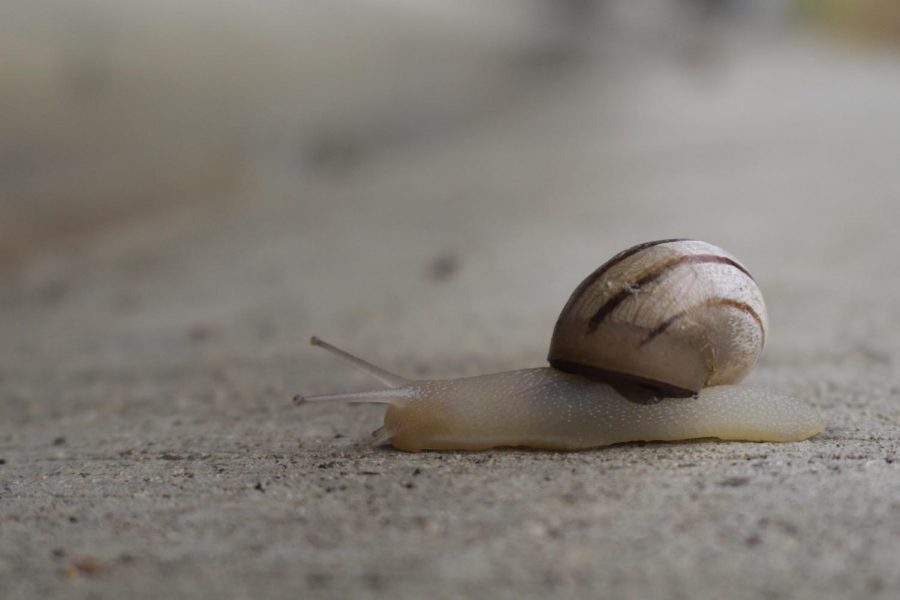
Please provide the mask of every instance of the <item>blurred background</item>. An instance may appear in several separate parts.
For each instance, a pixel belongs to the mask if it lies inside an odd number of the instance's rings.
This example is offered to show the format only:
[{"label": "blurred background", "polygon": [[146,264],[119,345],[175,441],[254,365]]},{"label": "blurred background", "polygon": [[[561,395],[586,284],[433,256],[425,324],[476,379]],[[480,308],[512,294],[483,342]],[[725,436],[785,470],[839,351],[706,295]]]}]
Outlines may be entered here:
[{"label": "blurred background", "polygon": [[[532,335],[493,342],[539,357],[554,312],[577,281],[618,249],[653,237],[698,236],[727,247],[764,274],[772,288],[802,273],[828,287],[803,265],[823,258],[848,272],[829,279],[865,278],[894,232],[900,143],[900,11],[891,0],[501,0],[368,0],[283,2],[51,1],[0,5],[0,278],[6,308],[40,308],[40,303],[81,298],[69,314],[43,313],[29,326],[13,311],[6,329],[18,346],[69,351],[100,343],[97,330],[122,331],[144,342],[170,327],[175,331],[263,320],[263,329],[302,341],[312,330],[383,339],[390,323],[412,333],[439,320],[494,318],[539,320]],[[183,339],[177,335],[158,340],[157,352]],[[36,327],[47,327],[43,343],[36,342]]]},{"label": "blurred background", "polygon": [[[614,252],[642,240],[679,236],[705,238],[734,252],[759,273],[766,292],[792,296],[774,307],[773,352],[816,348],[855,336],[865,345],[868,325],[819,326],[804,304],[891,269],[900,183],[896,161],[900,138],[900,10],[890,0],[501,0],[368,0],[283,2],[51,1],[0,5],[0,294],[10,363],[65,365],[72,355],[104,368],[125,361],[183,365],[186,341],[214,339],[216,353],[294,360],[308,334],[336,335],[373,351],[428,357],[456,372],[540,361],[555,313],[578,281]],[[308,374],[286,375],[272,373],[285,389],[308,384]]]},{"label": "blurred background", "polygon": [[[509,188],[533,189],[534,181],[554,181],[547,203],[579,197],[597,209],[633,200],[628,184],[609,181],[610,156],[645,151],[659,156],[681,144],[696,162],[720,159],[703,143],[724,127],[744,152],[802,137],[813,117],[820,136],[851,121],[865,127],[867,115],[830,109],[854,88],[862,96],[879,94],[875,72],[886,60],[860,51],[877,47],[892,55],[900,38],[900,9],[891,0],[637,0],[581,0],[421,1],[389,0],[225,2],[136,2],[47,0],[39,3],[4,3],[0,11],[0,265],[7,268],[38,252],[61,247],[132,219],[189,204],[272,201],[271,179],[290,179],[292,202],[314,206],[318,200],[306,185],[340,185],[373,175],[407,180],[425,151],[440,154],[465,146],[523,167],[497,170]],[[410,206],[419,213],[448,200],[447,180],[468,179],[458,218],[479,219],[481,209],[498,201],[488,170],[487,159],[462,150],[457,155],[425,161],[458,171],[458,178],[435,173],[433,186]],[[346,209],[365,199],[346,198],[340,204]],[[777,133],[774,121],[795,131]]]},{"label": "blurred background", "polygon": [[[294,597],[343,583],[331,598],[386,594],[423,597],[444,581],[461,596],[488,596],[504,585],[546,598],[562,587],[621,597],[834,597],[889,597],[898,582],[896,455],[900,373],[900,2],[885,0],[44,0],[0,3],[0,499],[0,597],[42,597]],[[767,297],[771,326],[766,351],[750,379],[777,387],[822,410],[829,431],[812,442],[748,451],[743,444],[628,446],[575,455],[532,453],[408,455],[367,448],[365,441],[382,416],[379,407],[289,406],[292,394],[365,389],[371,382],[305,343],[313,333],[410,377],[460,376],[543,364],[555,317],[576,285],[611,255],[638,242],[671,237],[697,237],[726,248],[749,266]]]}]

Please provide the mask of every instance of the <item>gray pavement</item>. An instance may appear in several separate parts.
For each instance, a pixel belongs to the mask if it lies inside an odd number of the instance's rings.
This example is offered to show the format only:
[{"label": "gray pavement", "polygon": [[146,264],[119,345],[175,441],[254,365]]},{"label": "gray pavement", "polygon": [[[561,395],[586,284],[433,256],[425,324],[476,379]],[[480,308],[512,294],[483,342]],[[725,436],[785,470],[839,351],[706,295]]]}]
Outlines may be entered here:
[{"label": "gray pavement", "polygon": [[[248,169],[244,189],[226,202],[189,204],[119,223],[62,250],[36,256],[0,281],[0,598],[337,598],[356,597],[897,598],[900,593],[900,181],[900,58],[805,44],[774,43],[751,52],[738,48],[698,72],[655,63],[633,70],[590,65],[440,138],[416,139],[367,156],[337,173],[295,168],[288,158],[261,161]],[[371,382],[305,342],[313,333],[410,377],[452,377],[542,364],[556,316],[573,287],[600,262],[632,243],[674,235],[696,237],[726,247],[749,265],[766,295],[771,319],[770,343],[750,380],[788,390],[823,413],[828,431],[808,442],[792,444],[719,443],[633,444],[571,454],[514,450],[409,454],[367,445],[367,434],[381,423],[381,408],[352,406],[290,406],[292,393],[365,389]]]}]

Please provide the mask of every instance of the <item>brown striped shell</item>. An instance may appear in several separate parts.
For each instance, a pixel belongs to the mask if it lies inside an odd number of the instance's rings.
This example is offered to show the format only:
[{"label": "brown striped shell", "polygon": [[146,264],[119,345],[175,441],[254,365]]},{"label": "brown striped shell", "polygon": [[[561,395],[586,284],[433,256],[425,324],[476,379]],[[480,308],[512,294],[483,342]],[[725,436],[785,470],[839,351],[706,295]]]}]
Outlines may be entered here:
[{"label": "brown striped shell", "polygon": [[767,315],[761,292],[747,269],[733,256],[720,248],[702,241],[677,239],[643,243],[623,251],[598,268],[578,286],[565,306],[555,326],[548,358],[551,365],[562,370],[617,377],[646,383],[673,392],[695,392],[704,387],[737,382],[744,378],[755,363],[764,345],[767,327]]}]

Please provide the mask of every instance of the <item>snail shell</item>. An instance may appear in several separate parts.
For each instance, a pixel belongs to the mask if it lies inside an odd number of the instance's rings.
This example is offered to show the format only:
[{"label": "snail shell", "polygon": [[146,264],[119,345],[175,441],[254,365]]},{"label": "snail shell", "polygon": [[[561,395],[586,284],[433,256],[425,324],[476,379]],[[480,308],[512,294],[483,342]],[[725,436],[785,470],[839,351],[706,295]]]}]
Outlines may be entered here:
[{"label": "snail shell", "polygon": [[740,382],[752,368],[764,346],[768,321],[762,294],[748,270],[733,256],[717,246],[697,240],[671,239],[639,244],[621,252],[598,268],[576,288],[560,314],[553,333],[548,359],[553,367],[567,371],[633,380],[661,388],[671,394],[689,394],[708,386]]}]

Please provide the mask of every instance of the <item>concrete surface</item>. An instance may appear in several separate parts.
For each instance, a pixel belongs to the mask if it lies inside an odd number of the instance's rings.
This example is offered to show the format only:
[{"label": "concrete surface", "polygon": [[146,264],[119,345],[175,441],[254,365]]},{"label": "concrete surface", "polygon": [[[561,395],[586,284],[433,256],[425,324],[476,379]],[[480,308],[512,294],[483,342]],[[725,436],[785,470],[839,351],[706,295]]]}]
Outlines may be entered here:
[{"label": "concrete surface", "polygon": [[[900,58],[775,43],[755,52],[734,51],[698,71],[651,63],[640,69],[590,68],[439,140],[411,142],[337,173],[291,173],[290,162],[254,166],[244,194],[225,203],[201,203],[126,222],[60,252],[37,256],[0,282],[0,598],[335,598],[358,597],[896,598],[900,593],[900,242],[899,238]],[[710,443],[636,444],[571,454],[511,451],[405,454],[365,443],[382,416],[376,407],[290,405],[292,393],[364,389],[372,382],[305,342],[314,333],[408,376],[455,376],[542,364],[555,316],[573,287],[600,262],[631,243],[675,235],[698,237],[726,247],[751,267],[766,295],[773,325],[768,347],[751,380],[791,391],[823,413],[829,429],[811,441],[794,444]]]}]

